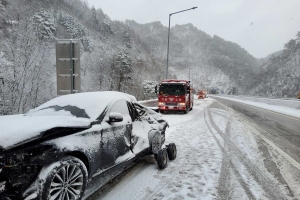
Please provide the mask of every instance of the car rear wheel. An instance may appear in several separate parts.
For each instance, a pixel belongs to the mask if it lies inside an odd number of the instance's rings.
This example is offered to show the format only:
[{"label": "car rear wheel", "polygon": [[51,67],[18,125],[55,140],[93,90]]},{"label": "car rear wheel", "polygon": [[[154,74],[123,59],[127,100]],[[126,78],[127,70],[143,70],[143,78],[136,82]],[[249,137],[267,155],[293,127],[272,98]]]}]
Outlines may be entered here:
[{"label": "car rear wheel", "polygon": [[167,151],[169,159],[171,160],[175,160],[177,155],[177,151],[175,143],[170,143],[167,147]]},{"label": "car rear wheel", "polygon": [[168,154],[166,149],[164,148],[165,149],[160,149],[158,153],[156,158],[158,166],[161,169],[165,169],[167,165],[168,159]]},{"label": "car rear wheel", "polygon": [[57,199],[58,200],[78,200],[82,199],[83,194],[85,190],[87,182],[87,175],[88,173],[85,165],[82,161],[75,157],[67,156],[62,159],[47,166],[43,168],[39,175],[41,192],[40,195],[43,200]]}]

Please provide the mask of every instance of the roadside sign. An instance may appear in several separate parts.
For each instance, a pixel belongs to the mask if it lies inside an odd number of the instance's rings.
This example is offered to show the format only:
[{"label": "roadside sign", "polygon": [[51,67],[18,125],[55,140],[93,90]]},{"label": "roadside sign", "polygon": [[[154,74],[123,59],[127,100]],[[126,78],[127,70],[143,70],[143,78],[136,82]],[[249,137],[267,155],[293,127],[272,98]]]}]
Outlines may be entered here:
[{"label": "roadside sign", "polygon": [[80,65],[80,40],[70,39],[60,39],[56,41],[56,57],[57,91],[57,95],[62,95],[81,92],[81,88]]}]

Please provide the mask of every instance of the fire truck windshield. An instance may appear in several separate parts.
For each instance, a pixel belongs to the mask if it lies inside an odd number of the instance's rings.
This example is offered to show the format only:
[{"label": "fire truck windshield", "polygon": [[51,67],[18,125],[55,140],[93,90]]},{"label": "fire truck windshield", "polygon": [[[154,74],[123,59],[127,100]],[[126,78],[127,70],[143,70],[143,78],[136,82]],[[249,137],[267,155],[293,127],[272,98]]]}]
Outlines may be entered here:
[{"label": "fire truck windshield", "polygon": [[185,89],[185,85],[181,84],[161,84],[159,87],[159,94],[162,95],[185,95],[186,90]]}]

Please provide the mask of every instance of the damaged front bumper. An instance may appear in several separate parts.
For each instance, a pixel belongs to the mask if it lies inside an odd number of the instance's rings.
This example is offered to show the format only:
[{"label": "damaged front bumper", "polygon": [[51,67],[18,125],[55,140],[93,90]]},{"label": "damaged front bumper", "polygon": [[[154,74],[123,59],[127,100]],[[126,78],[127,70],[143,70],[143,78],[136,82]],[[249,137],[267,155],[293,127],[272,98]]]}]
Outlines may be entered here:
[{"label": "damaged front bumper", "polygon": [[35,146],[28,148],[20,149],[12,151],[6,151],[2,150],[2,155],[0,155],[0,200],[15,199],[24,199],[24,193],[30,184],[35,180],[43,165],[49,163],[53,158],[53,151],[56,151],[50,146]]}]

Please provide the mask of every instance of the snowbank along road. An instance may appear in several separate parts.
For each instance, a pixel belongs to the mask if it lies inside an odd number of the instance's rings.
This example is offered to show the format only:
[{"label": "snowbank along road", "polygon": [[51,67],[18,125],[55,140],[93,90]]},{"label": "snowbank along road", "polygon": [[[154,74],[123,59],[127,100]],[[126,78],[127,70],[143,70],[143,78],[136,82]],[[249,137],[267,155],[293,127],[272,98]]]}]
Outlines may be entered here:
[{"label": "snowbank along road", "polygon": [[265,136],[266,131],[246,116],[211,98],[195,100],[194,109],[187,114],[163,114],[164,118],[168,120],[170,127],[166,133],[166,143],[176,142],[178,152],[176,160],[169,161],[167,169],[158,170],[154,157],[150,156],[145,158],[112,185],[109,189],[100,192],[91,199],[97,200],[126,199],[136,200],[143,199],[155,200],[166,199],[170,200],[189,199],[291,199],[300,199],[300,178],[299,163],[287,154],[285,147],[289,146],[289,141],[283,149]]}]

